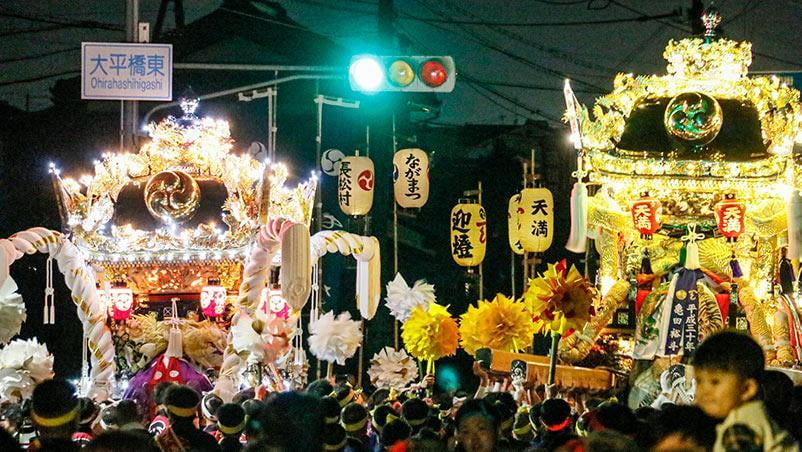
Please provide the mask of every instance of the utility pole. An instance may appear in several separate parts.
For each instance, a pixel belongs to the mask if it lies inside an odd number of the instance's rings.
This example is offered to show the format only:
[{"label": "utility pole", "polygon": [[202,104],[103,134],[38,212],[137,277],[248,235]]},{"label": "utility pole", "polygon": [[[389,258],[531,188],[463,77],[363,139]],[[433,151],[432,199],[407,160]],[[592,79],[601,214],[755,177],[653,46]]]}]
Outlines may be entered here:
[{"label": "utility pole", "polygon": [[[135,150],[137,143],[138,105],[138,101],[121,101],[121,149],[132,151]],[[139,6],[139,0],[126,0],[126,38],[127,42],[138,42]]]}]

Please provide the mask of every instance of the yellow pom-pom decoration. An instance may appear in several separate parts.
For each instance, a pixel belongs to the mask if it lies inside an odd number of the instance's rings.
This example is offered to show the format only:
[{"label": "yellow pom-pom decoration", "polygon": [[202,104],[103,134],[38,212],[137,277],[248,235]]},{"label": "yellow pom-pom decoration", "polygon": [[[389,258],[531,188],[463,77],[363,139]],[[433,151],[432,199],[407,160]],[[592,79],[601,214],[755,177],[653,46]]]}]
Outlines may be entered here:
[{"label": "yellow pom-pom decoration", "polygon": [[527,311],[523,303],[517,302],[498,293],[492,301],[480,301],[477,307],[470,306],[467,312],[461,317],[460,328],[461,345],[468,354],[475,355],[476,349],[485,348],[516,352],[526,347],[530,342],[535,331],[531,316]]},{"label": "yellow pom-pom decoration", "polygon": [[457,324],[445,307],[431,302],[428,306],[418,306],[414,308],[408,319],[402,326],[402,337],[408,352],[416,358],[422,360],[433,361],[445,356],[449,356],[455,354],[458,344],[459,336]]},{"label": "yellow pom-pom decoration", "polygon": [[561,261],[556,264],[549,264],[547,271],[537,278],[530,280],[529,287],[523,296],[525,305],[532,316],[536,332],[550,332],[562,335],[572,330],[580,330],[590,319],[593,314],[592,302],[595,296],[595,290],[574,266],[567,268],[565,261]]}]

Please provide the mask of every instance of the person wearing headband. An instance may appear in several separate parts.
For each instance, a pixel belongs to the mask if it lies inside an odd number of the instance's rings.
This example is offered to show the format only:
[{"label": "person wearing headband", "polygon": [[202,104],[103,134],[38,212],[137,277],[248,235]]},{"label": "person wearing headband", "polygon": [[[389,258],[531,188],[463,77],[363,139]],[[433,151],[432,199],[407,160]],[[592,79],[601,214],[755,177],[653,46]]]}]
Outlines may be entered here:
[{"label": "person wearing headband", "polygon": [[330,395],[337,400],[341,408],[343,408],[350,403],[355,401],[357,396],[356,392],[353,388],[350,383],[345,383],[336,387]]},{"label": "person wearing headband", "polygon": [[464,403],[459,409],[456,415],[457,437],[459,447],[466,452],[490,452],[496,450],[496,446],[498,441],[499,421],[496,412],[488,402],[482,399],[473,399]]},{"label": "person wearing headband", "polygon": [[380,440],[382,431],[385,425],[393,420],[400,418],[393,408],[388,404],[383,404],[374,408],[371,414],[371,446],[370,450],[380,450]]},{"label": "person wearing headband", "polygon": [[338,424],[327,424],[323,430],[323,444],[322,449],[325,451],[341,451],[345,450],[348,444],[348,437],[344,428]]},{"label": "person wearing headband", "polygon": [[381,444],[384,450],[388,450],[396,444],[400,442],[405,441],[411,437],[411,428],[405,420],[401,419],[394,419],[386,424],[382,429]]},{"label": "person wearing headband", "polygon": [[422,400],[418,398],[410,398],[403,403],[401,407],[401,414],[403,419],[409,424],[412,429],[412,435],[416,434],[424,425],[429,414],[429,406]]},{"label": "person wearing headband", "polygon": [[335,424],[340,422],[340,416],[342,408],[340,406],[338,401],[334,398],[329,396],[326,396],[320,399],[320,406],[323,413],[324,419],[324,424]]},{"label": "person wearing headband", "polygon": [[515,415],[512,431],[512,436],[513,440],[510,444],[514,447],[518,447],[521,449],[525,449],[528,445],[536,436],[529,419],[529,408],[523,404]]},{"label": "person wearing headband", "polygon": [[169,427],[156,437],[157,444],[163,451],[180,451],[184,450],[205,451],[219,451],[219,447],[213,436],[197,428],[194,423],[197,417],[198,407],[200,403],[200,397],[194,389],[183,385],[178,385],[169,389],[164,399],[170,423]]},{"label": "person wearing headband", "polygon": [[366,408],[362,405],[352,402],[345,406],[342,411],[341,418],[341,424],[346,431],[349,438],[349,444],[353,443],[356,449],[367,449],[370,445],[370,438],[368,434],[369,422],[369,414]]},{"label": "person wearing headband", "polygon": [[577,436],[573,431],[573,424],[571,416],[571,407],[565,400],[553,398],[545,400],[541,405],[540,412],[540,421],[544,429],[542,437],[537,440],[535,445],[548,450],[554,450]]},{"label": "person wearing headband", "polygon": [[213,435],[214,436],[217,431],[217,422],[216,411],[223,403],[222,399],[214,393],[210,392],[204,395],[201,402],[201,411],[205,422],[204,431]]},{"label": "person wearing headband", "polygon": [[220,406],[216,412],[218,431],[222,434],[222,439],[218,442],[223,452],[239,452],[242,448],[242,444],[240,438],[245,428],[246,422],[244,409],[239,404],[228,403]]},{"label": "person wearing headband", "polygon": [[76,388],[65,380],[59,378],[44,381],[35,387],[32,397],[31,416],[38,433],[38,438],[30,444],[28,450],[37,451],[41,449],[70,451],[80,449],[71,439],[79,424],[80,403],[76,395]]}]

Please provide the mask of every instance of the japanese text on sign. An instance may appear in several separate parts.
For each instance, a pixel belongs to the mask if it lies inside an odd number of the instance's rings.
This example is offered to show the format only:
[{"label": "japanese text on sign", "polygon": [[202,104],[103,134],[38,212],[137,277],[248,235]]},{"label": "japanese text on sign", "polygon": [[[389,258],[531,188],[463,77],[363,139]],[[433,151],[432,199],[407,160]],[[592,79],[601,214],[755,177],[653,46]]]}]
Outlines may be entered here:
[{"label": "japanese text on sign", "polygon": [[339,199],[342,204],[346,206],[350,206],[352,183],[350,174],[351,172],[350,161],[344,159],[341,163],[339,181]]},{"label": "japanese text on sign", "polygon": [[172,100],[172,45],[164,44],[108,43],[82,43],[82,99],[123,100]]}]

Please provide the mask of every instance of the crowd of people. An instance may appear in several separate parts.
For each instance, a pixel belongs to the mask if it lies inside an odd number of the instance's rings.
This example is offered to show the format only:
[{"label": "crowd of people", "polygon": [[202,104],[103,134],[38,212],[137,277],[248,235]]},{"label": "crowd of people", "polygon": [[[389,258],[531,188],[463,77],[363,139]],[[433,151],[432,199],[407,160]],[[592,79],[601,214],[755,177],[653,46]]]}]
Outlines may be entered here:
[{"label": "crowd of people", "polygon": [[2,403],[0,450],[63,451],[75,450],[137,452],[160,451],[468,451],[472,452],[520,450],[539,451],[774,451],[797,450],[802,431],[802,388],[796,387],[784,373],[765,370],[763,351],[753,339],[735,332],[722,332],[703,341],[692,358],[696,386],[695,405],[664,404],[659,407],[630,408],[618,401],[584,396],[562,397],[552,388],[547,388],[542,398],[520,397],[498,384],[477,365],[475,371],[482,381],[476,394],[434,392],[432,375],[407,388],[377,389],[371,393],[355,389],[347,377],[312,381],[304,390],[267,394],[259,390],[243,390],[228,404],[212,393],[201,395],[188,386],[161,382],[153,388],[154,406],[144,407],[131,400],[101,403],[78,397],[74,386],[57,378],[37,385],[30,399],[21,404]]}]

